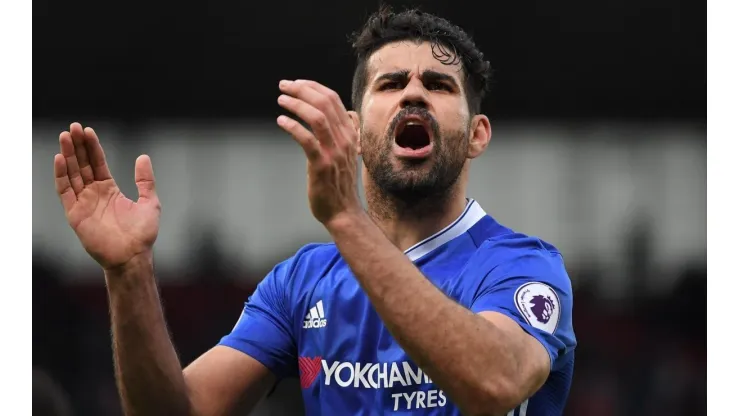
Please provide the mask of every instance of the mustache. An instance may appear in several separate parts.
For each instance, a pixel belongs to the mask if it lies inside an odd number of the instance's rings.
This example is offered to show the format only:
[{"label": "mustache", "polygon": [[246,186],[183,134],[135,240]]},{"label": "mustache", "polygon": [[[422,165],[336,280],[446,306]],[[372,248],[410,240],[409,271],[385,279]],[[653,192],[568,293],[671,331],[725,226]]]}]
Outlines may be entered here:
[{"label": "mustache", "polygon": [[404,118],[411,115],[418,116],[428,123],[433,133],[434,137],[431,137],[430,140],[436,140],[440,135],[439,123],[436,120],[426,108],[410,106],[411,107],[406,107],[399,111],[390,124],[388,129],[387,136],[392,139],[398,125],[402,120]]}]

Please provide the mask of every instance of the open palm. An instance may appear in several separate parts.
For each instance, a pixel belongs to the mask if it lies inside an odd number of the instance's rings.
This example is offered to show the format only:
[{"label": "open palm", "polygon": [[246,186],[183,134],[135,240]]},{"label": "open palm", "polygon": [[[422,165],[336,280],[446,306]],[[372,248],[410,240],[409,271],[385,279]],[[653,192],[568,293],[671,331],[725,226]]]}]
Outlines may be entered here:
[{"label": "open palm", "polygon": [[140,198],[135,202],[125,197],[113,179],[105,159],[105,155],[95,132],[90,127],[83,129],[79,123],[72,123],[70,131],[61,133],[59,137],[61,152],[54,157],[55,184],[69,223],[87,252],[106,269],[114,268],[125,264],[138,255],[150,251],[156,239],[159,227],[160,205],[156,192],[152,164],[148,156],[141,156],[136,160],[135,179]]}]

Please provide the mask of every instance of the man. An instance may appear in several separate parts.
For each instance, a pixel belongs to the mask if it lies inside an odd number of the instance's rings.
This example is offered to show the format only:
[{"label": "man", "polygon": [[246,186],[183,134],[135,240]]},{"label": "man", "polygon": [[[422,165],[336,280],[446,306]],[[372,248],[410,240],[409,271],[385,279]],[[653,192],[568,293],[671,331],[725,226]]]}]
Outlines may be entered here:
[{"label": "man", "polygon": [[[478,112],[488,80],[489,65],[464,31],[437,17],[413,11],[395,14],[385,9],[372,16],[353,41],[359,60],[353,84],[353,111],[347,111],[335,92],[313,81],[280,81],[278,104],[306,123],[309,128],[284,115],[276,122],[301,145],[307,157],[309,208],[328,231],[336,244],[310,244],[272,270],[249,299],[234,329],[213,348],[182,370],[166,328],[154,278],[151,250],[157,236],[160,210],[150,158],[138,157],[134,174],[140,197],[136,203],[123,196],[111,176],[96,133],[76,123],[60,135],[61,153],[54,159],[57,189],[69,221],[88,253],[104,267],[111,308],[116,374],[126,414],[177,415],[223,415],[250,408],[282,377],[299,376],[308,415],[386,414],[557,415],[563,411],[573,371],[575,339],[571,323],[572,291],[562,258],[553,246],[501,226],[465,193],[471,160],[483,153],[492,135],[488,118]],[[364,210],[357,192],[357,154],[363,156],[362,177],[369,209]]]}]

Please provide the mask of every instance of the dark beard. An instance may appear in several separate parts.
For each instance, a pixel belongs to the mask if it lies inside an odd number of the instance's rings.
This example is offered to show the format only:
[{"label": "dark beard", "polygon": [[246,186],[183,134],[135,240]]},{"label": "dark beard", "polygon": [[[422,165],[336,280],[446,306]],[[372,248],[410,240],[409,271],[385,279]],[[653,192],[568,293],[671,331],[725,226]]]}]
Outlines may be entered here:
[{"label": "dark beard", "polygon": [[[390,125],[385,137],[381,140],[365,132],[362,135],[363,159],[371,180],[375,183],[382,194],[374,197],[384,199],[382,205],[391,210],[397,215],[422,214],[434,209],[443,207],[460,175],[466,160],[464,150],[467,146],[469,128],[464,129],[442,140],[442,136],[438,123],[424,108],[408,107],[400,112]],[[395,171],[390,156],[394,142],[393,133],[399,121],[409,113],[426,118],[430,125],[434,136],[430,138],[434,146],[434,153],[431,160],[402,160],[402,171]],[[431,161],[432,167],[427,166]]]}]

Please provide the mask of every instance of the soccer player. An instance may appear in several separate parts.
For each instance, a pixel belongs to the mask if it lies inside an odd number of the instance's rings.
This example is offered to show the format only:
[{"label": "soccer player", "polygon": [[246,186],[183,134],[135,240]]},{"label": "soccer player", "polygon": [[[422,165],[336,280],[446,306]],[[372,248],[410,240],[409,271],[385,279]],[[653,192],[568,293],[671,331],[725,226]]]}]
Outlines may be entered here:
[{"label": "soccer player", "polygon": [[[270,271],[247,302],[232,332],[183,370],[167,331],[155,283],[152,250],[158,231],[160,210],[151,161],[146,155],[136,160],[135,179],[140,198],[135,202],[124,197],[111,177],[97,133],[76,123],[60,135],[61,152],[54,160],[57,189],[69,222],[88,253],[103,266],[110,302],[117,381],[127,415],[224,415],[251,408],[280,378],[299,376],[308,415],[367,415],[384,414],[557,415],[563,412],[572,377],[576,342],[571,322],[572,288],[560,253],[551,244],[516,232],[498,223],[474,200],[465,197],[471,161],[484,152],[491,138],[491,123],[479,110],[489,79],[489,64],[467,34],[444,19],[412,10],[396,14],[384,8],[369,19],[352,41],[358,57],[352,88],[352,111],[347,111],[335,91],[310,80],[280,80],[278,103],[293,116],[280,116],[276,122],[305,150],[308,174],[308,198],[311,211],[331,234],[334,244],[309,244]],[[367,211],[358,196],[357,157],[362,156],[362,178],[367,199]]]}]

